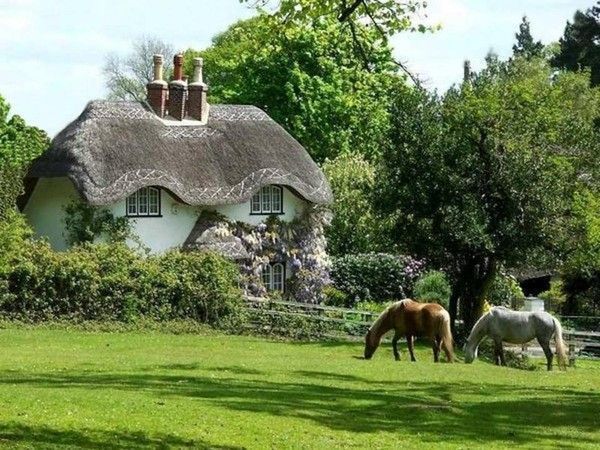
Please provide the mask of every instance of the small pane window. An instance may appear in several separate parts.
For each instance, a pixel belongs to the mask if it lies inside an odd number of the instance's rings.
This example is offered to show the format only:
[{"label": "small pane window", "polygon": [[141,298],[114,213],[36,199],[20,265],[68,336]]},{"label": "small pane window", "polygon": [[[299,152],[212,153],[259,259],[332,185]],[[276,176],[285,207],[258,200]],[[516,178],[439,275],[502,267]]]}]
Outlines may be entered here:
[{"label": "small pane window", "polygon": [[159,213],[159,190],[151,187],[152,188],[148,188],[149,208],[149,215],[158,215]]},{"label": "small pane window", "polygon": [[147,215],[148,213],[148,190],[147,188],[143,188],[139,190],[138,195],[138,213],[141,215]]},{"label": "small pane window", "polygon": [[251,209],[252,213],[261,213],[261,197],[260,192],[257,192],[252,198],[252,202]]},{"label": "small pane window", "polygon": [[268,264],[263,267],[262,274],[262,280],[263,284],[268,291],[278,291],[283,292],[285,288],[285,269],[283,263],[277,263],[273,264]]},{"label": "small pane window", "polygon": [[127,215],[136,215],[137,213],[137,194],[135,193],[129,196],[128,196],[126,201],[127,205],[126,207],[127,209]]},{"label": "small pane window", "polygon": [[277,263],[272,266],[272,289],[278,291],[284,291],[284,269],[283,264]]},{"label": "small pane window", "polygon": [[272,282],[272,267],[270,264],[266,264],[263,268],[262,275],[262,280],[263,284],[267,290],[271,290]]},{"label": "small pane window", "polygon": [[272,193],[271,197],[272,199],[272,203],[271,212],[276,213],[277,213],[281,212],[282,208],[281,206],[282,200],[281,188],[277,186],[272,186]]},{"label": "small pane window", "polygon": [[127,197],[126,202],[126,215],[131,217],[150,216],[160,216],[161,213],[160,208],[160,189],[152,187],[144,187]]},{"label": "small pane window", "polygon": [[251,200],[251,214],[283,214],[283,191],[281,187],[269,185],[261,188],[258,192],[254,194]]},{"label": "small pane window", "polygon": [[266,186],[262,188],[262,211],[263,213],[267,213],[271,212],[271,186]]}]

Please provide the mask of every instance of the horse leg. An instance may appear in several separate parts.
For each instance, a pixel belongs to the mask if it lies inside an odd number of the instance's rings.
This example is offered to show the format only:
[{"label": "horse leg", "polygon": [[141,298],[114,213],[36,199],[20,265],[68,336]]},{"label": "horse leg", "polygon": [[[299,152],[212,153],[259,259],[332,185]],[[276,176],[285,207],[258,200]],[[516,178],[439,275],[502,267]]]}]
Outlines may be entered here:
[{"label": "horse leg", "polygon": [[439,356],[441,345],[441,338],[438,336],[433,336],[432,339],[432,345],[434,357],[434,362],[439,362]]},{"label": "horse leg", "polygon": [[496,365],[499,365],[506,366],[503,350],[502,340],[495,340],[494,346],[495,358]]},{"label": "horse leg", "polygon": [[401,358],[400,355],[398,348],[398,342],[400,338],[400,334],[396,333],[393,338],[392,341],[393,353],[396,361],[400,361]]},{"label": "horse leg", "polygon": [[552,370],[553,353],[550,347],[550,341],[548,340],[543,340],[538,337],[538,339],[537,339],[539,343],[542,348],[547,360],[547,370],[550,371]]},{"label": "horse leg", "polygon": [[407,335],[406,337],[411,360],[413,362],[417,361],[416,360],[414,356],[414,337],[411,335]]}]

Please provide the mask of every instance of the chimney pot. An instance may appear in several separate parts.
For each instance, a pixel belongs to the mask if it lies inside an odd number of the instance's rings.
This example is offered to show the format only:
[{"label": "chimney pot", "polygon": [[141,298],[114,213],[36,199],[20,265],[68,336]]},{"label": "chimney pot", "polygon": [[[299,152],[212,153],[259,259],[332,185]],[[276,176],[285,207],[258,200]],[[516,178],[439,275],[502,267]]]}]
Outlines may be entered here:
[{"label": "chimney pot", "polygon": [[153,56],[154,70],[154,80],[147,84],[147,101],[154,111],[160,118],[164,117],[166,111],[167,95],[167,83],[162,79],[163,69],[163,55],[157,54]]},{"label": "chimney pot", "polygon": [[169,85],[169,115],[178,120],[183,120],[186,114],[187,88],[187,83],[183,79],[182,65],[183,65],[183,54],[177,54],[174,58],[174,78]]},{"label": "chimney pot", "polygon": [[209,106],[207,102],[207,95],[208,87],[203,81],[202,66],[203,68],[203,59],[198,57],[199,58],[194,58],[194,71],[192,79],[192,83],[189,84],[189,89],[188,112],[193,119],[206,122],[208,115],[208,110]]},{"label": "chimney pot", "polygon": [[203,75],[202,71],[203,67],[203,59],[199,57],[195,58],[194,59],[194,66],[193,79],[193,83],[203,83]]},{"label": "chimney pot", "polygon": [[183,74],[182,68],[183,64],[183,56],[182,54],[178,54],[174,56],[174,80],[182,80]]}]

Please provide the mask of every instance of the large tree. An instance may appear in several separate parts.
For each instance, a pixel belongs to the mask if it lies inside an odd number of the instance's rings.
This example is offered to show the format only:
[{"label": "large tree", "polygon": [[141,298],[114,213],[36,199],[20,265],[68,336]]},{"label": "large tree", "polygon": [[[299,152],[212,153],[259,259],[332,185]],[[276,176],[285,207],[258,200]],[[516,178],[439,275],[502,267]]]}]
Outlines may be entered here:
[{"label": "large tree", "polygon": [[[395,84],[404,84],[404,79],[397,74],[397,68],[393,63],[390,47],[383,45],[375,46],[369,56],[370,71],[363,70],[361,56],[353,45],[352,38],[343,31],[335,20],[322,20],[310,26],[303,23],[293,23],[284,28],[274,27],[272,16],[260,15],[254,18],[239,22],[214,39],[213,46],[203,51],[188,50],[185,55],[186,73],[192,74],[192,56],[201,55],[205,60],[205,74],[210,87],[210,101],[214,103],[238,103],[255,105],[263,109],[305,146],[311,155],[320,162],[343,153],[357,152],[372,160],[378,155],[387,138],[389,123],[388,109],[389,99],[388,93]],[[376,40],[378,35],[373,31],[364,30]]]},{"label": "large tree", "polygon": [[[260,10],[269,6],[275,9],[273,24],[283,30],[293,24],[302,24],[311,26],[322,21],[335,21],[341,26],[341,30],[350,38],[355,51],[358,55],[365,70],[372,70],[371,61],[373,53],[377,53],[380,46],[387,46],[389,38],[394,34],[404,31],[417,31],[424,32],[433,30],[438,27],[427,26],[419,22],[428,3],[423,0],[240,0],[240,2],[252,5]],[[395,61],[396,65],[412,78],[415,83],[419,84],[418,78],[400,61]],[[375,29],[375,40],[371,31]]]},{"label": "large tree", "polygon": [[48,139],[46,133],[35,127],[28,126],[20,116],[16,115],[10,116],[10,106],[0,95],[0,220],[4,219],[10,211],[14,209],[17,196],[21,193],[23,175],[31,160],[38,156],[48,146]]},{"label": "large tree", "polygon": [[541,56],[544,48],[544,46],[541,41],[535,41],[530,30],[530,23],[526,16],[523,16],[521,24],[519,26],[519,32],[515,34],[516,42],[513,46],[513,55],[523,57],[527,59]]},{"label": "large tree", "polygon": [[450,269],[454,281],[450,309],[454,320],[458,307],[468,330],[480,313],[496,273],[501,266],[519,266],[531,255],[556,251],[578,170],[585,172],[583,165],[591,153],[598,155],[599,141],[596,118],[600,107],[600,96],[597,90],[589,88],[586,74],[563,74],[553,77],[552,71],[543,60],[518,58],[506,64],[490,59],[487,68],[462,85],[453,88],[441,99],[416,89],[413,96],[399,95],[391,115],[395,120],[392,146],[382,159],[380,208],[396,217],[394,236],[408,250]]},{"label": "large tree", "polygon": [[367,161],[359,154],[343,154],[332,160],[327,160],[323,165],[323,170],[329,181],[334,195],[334,203],[332,207],[333,216],[330,224],[326,229],[329,255],[342,256],[348,254],[368,253],[385,250],[390,253],[391,249],[386,239],[386,227],[390,221],[378,218],[373,207],[372,194],[378,180],[374,164]]},{"label": "large tree", "polygon": [[143,36],[134,41],[132,52],[125,57],[121,57],[116,54],[109,54],[106,59],[103,71],[109,98],[120,100],[146,101],[146,86],[153,78],[153,54],[162,54],[164,58],[165,75],[167,78],[172,68],[173,47],[157,38],[148,36]]},{"label": "large tree", "polygon": [[554,57],[552,62],[555,67],[572,71],[579,71],[583,69],[591,69],[591,81],[592,85],[596,85],[600,84],[600,6],[595,6],[588,9],[584,12],[579,10],[575,13],[572,22],[567,22],[564,33],[559,42],[560,46],[560,50]]}]

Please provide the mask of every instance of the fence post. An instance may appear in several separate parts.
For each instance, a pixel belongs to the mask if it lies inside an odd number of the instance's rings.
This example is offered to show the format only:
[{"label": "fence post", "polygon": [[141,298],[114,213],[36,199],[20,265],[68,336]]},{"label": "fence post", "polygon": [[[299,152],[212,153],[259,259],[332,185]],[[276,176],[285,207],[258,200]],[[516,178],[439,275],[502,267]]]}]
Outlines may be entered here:
[{"label": "fence post", "polygon": [[573,342],[569,342],[569,367],[575,367],[575,361],[576,357],[575,352],[575,345]]}]

